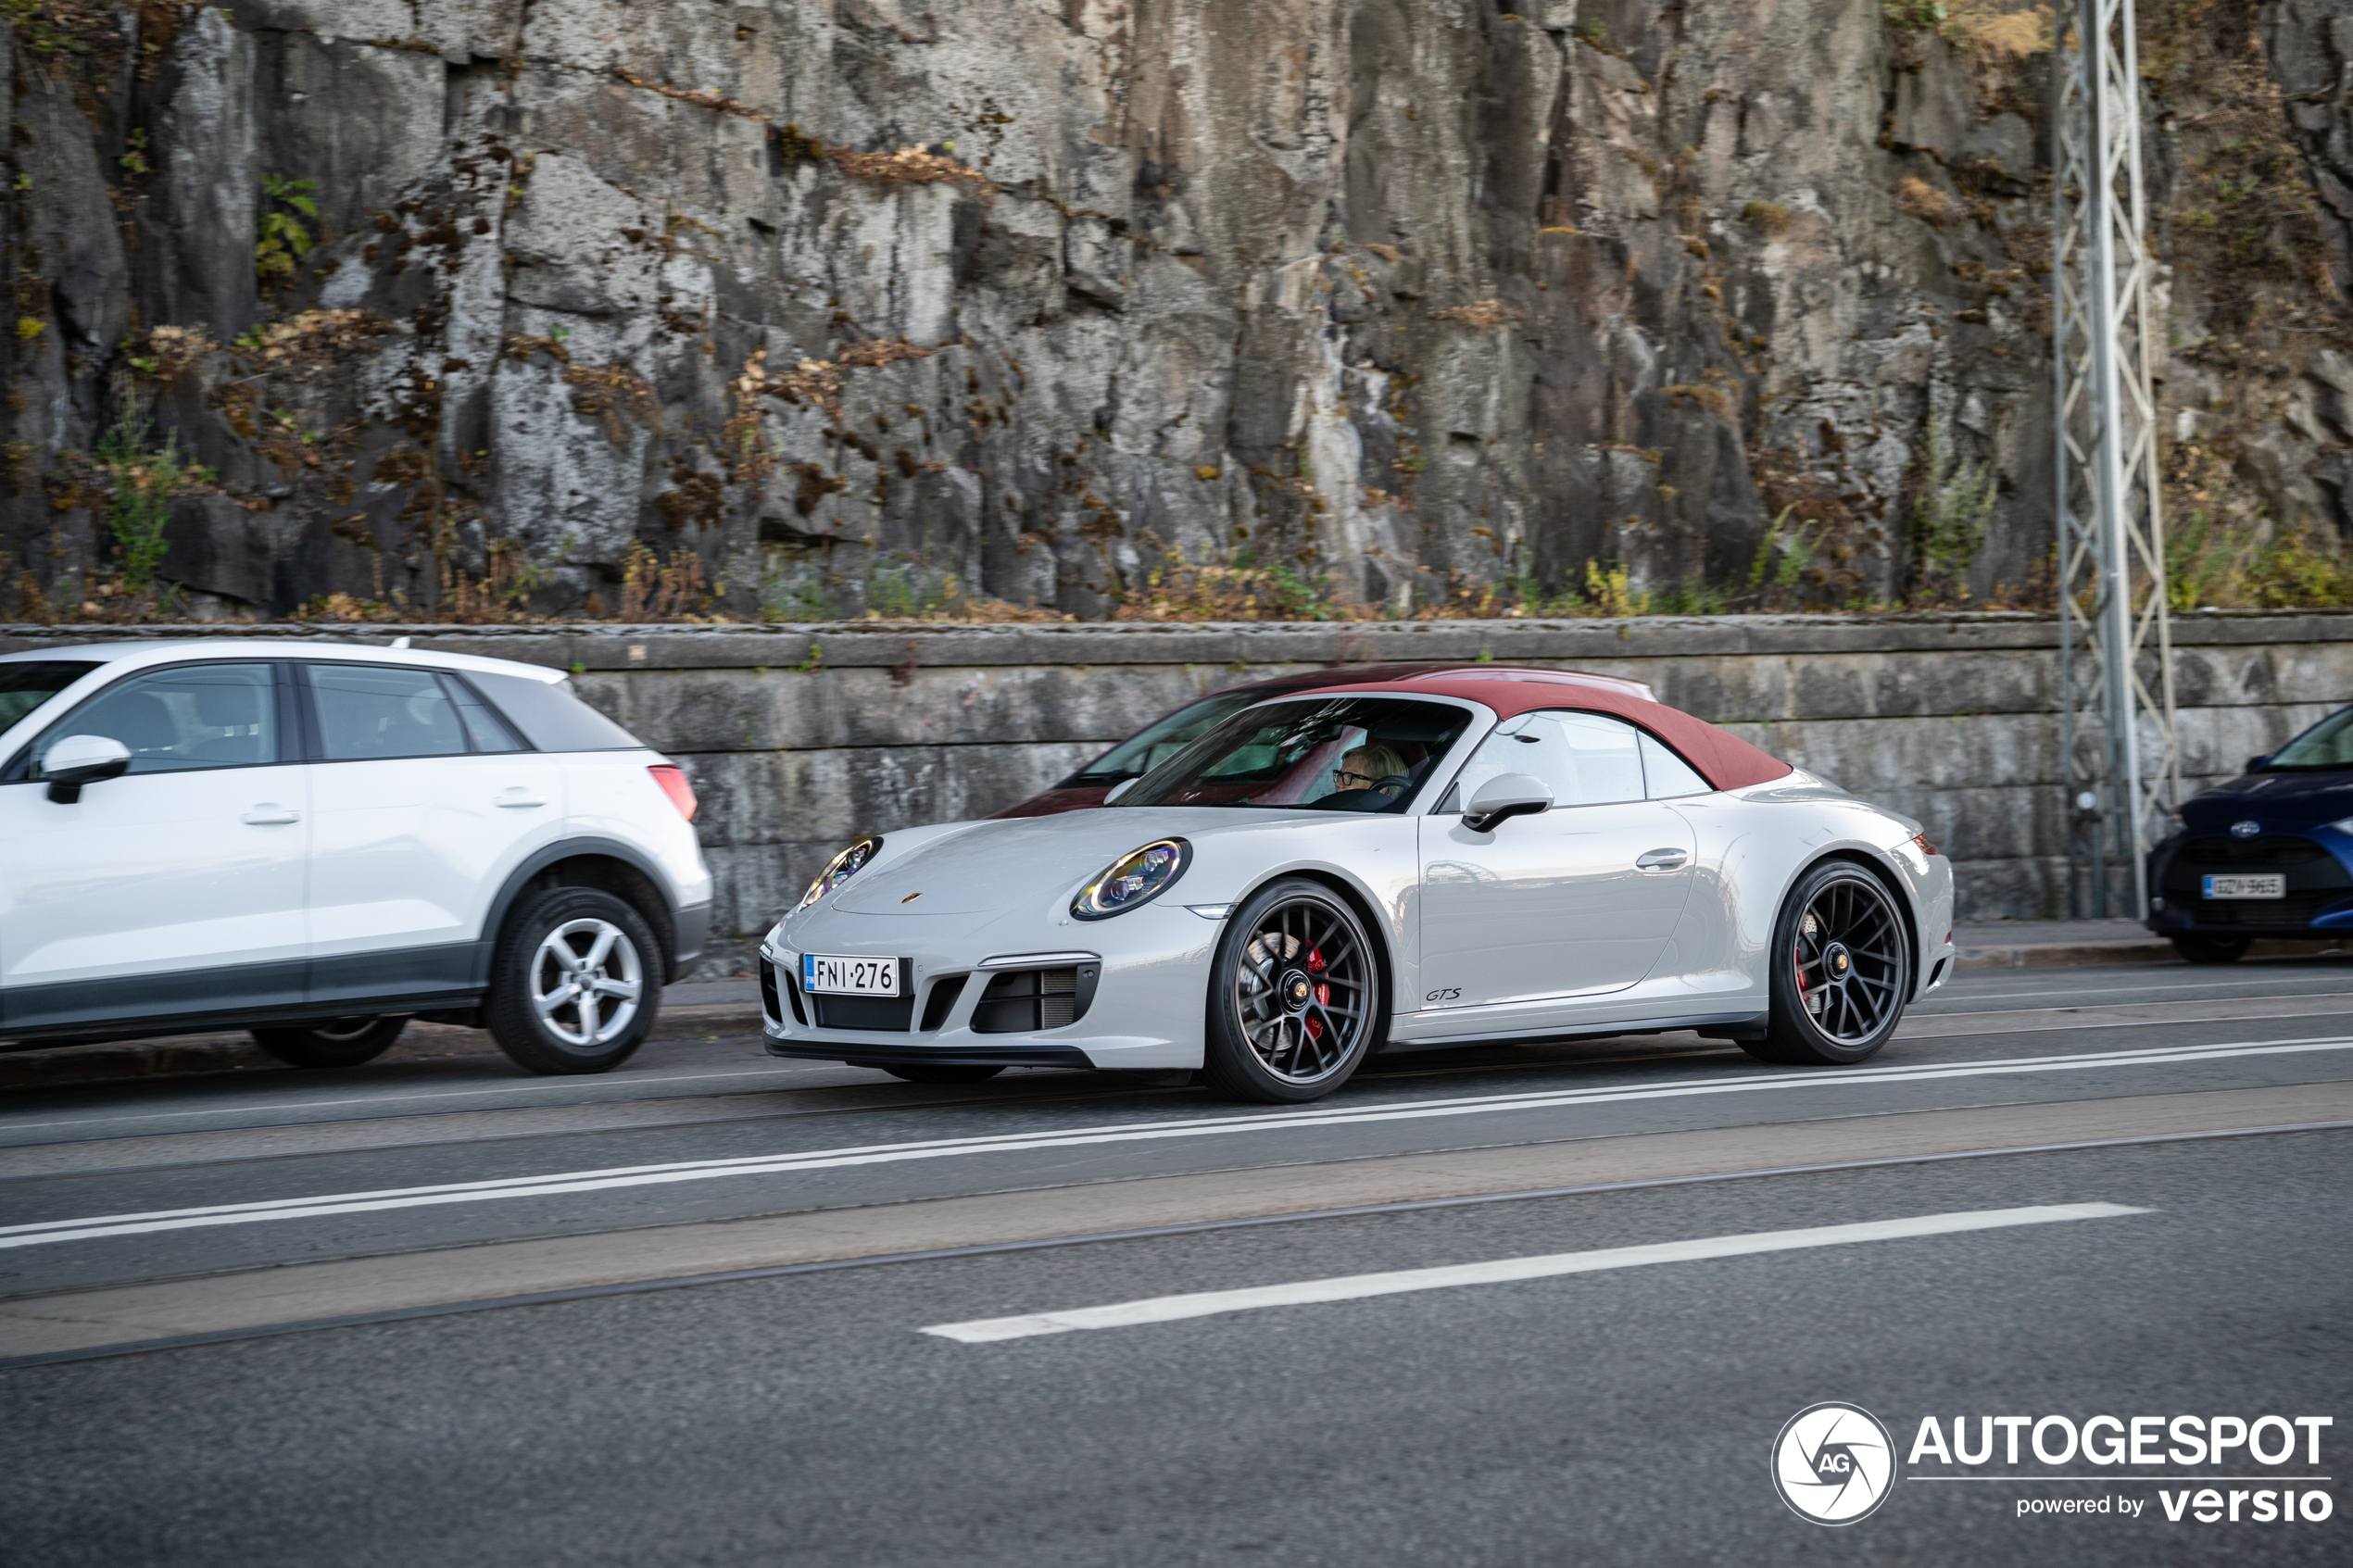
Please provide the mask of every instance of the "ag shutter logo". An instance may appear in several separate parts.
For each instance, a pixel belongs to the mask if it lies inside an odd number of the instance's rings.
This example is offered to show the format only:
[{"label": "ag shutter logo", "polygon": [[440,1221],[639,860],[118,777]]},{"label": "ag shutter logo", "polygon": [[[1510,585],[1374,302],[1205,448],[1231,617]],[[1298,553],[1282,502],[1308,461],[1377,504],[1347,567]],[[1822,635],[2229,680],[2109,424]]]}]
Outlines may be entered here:
[{"label": "ag shutter logo", "polygon": [[1772,1461],[1774,1485],[1783,1501],[1801,1517],[1817,1524],[1834,1526],[1855,1523],[1878,1510],[1892,1488],[1895,1476],[1894,1446],[1886,1427],[1868,1411],[1847,1403],[1831,1401],[1812,1405],[1790,1419],[1775,1440]]}]

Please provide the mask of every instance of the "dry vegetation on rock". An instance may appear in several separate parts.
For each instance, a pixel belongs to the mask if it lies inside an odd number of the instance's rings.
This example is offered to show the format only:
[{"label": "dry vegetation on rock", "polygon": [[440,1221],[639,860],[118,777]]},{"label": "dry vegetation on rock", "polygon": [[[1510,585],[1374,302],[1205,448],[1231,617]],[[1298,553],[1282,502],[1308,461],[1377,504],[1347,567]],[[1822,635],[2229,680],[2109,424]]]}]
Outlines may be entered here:
[{"label": "dry vegetation on rock", "polygon": [[[1589,6],[1577,28],[1489,10],[1276,4],[1221,18],[1212,52],[1191,10],[1126,16],[982,2],[927,12],[926,29],[808,29],[793,4],[724,10],[563,0],[419,7],[396,32],[357,1],[0,0],[14,66],[0,251],[14,326],[0,332],[0,617],[427,619],[1327,619],[2047,605],[2050,600],[2048,169],[2040,164],[2056,13],[2041,0]],[[2353,77],[2338,0],[2140,0],[2153,227],[2170,272],[2164,434],[2174,597],[2186,606],[2353,603]]]}]

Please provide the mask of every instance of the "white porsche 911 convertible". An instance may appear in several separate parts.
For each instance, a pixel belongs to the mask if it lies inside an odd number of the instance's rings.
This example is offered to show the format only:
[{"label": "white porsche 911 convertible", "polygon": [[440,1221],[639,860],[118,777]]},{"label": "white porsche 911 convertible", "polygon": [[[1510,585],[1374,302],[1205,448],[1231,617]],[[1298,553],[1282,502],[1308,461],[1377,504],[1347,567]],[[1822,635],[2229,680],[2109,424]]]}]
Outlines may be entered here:
[{"label": "white porsche 911 convertible", "polygon": [[916,1082],[975,1082],[1013,1065],[1201,1071],[1213,1087],[1239,1099],[1299,1102],[1330,1094],[1373,1052],[1569,1036],[1696,1029],[1774,1062],[1854,1064],[1882,1047],[1909,1003],[1941,983],[1951,961],[1951,868],[1907,818],[1870,806],[1620,682],[1564,672],[1472,669],[1278,696],[1237,712],[1089,810],[923,827],[861,838],[841,851],[762,944],[761,983],[770,1053],[873,1065]]}]

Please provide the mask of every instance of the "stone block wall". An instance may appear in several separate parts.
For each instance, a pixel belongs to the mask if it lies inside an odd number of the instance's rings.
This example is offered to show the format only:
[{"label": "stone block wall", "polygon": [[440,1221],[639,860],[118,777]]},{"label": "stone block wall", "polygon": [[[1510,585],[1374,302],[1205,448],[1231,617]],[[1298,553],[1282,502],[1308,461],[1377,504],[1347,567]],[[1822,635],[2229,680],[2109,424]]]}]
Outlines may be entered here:
[{"label": "stone block wall", "polygon": [[[1649,618],[1625,621],[1178,625],[1100,623],[975,625],[391,627],[205,626],[200,634],[312,643],[411,636],[414,646],[511,659],[573,671],[583,696],[688,769],[703,803],[698,824],[720,886],[719,930],[754,933],[787,907],[827,857],[854,833],[985,815],[1047,786],[1151,718],[1208,691],[1251,678],[1349,662],[1487,659],[1586,670],[1649,681],[1662,696],[1860,795],[1916,817],[1956,862],[1964,920],[2064,915],[2069,810],[2058,759],[2057,625],[2049,616],[1998,613],[1962,616]],[[2176,621],[2176,684],[2186,780],[2193,789],[2219,780],[2353,696],[2353,614],[2223,611]],[[0,652],[102,637],[186,635],[195,628],[0,628]]]}]

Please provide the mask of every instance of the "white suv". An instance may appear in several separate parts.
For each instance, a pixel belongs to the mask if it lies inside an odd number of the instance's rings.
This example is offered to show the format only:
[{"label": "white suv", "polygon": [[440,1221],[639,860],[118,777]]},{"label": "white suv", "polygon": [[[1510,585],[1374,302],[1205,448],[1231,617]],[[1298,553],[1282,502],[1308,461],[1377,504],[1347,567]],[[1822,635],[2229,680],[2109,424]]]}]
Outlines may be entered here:
[{"label": "white suv", "polygon": [[93,645],[0,656],[0,1050],[240,1027],[279,1059],[299,1066],[354,1066],[386,1048],[410,1016],[486,1027],[515,1061],[540,1073],[592,1073],[616,1066],[647,1036],[664,985],[698,954],[709,926],[711,883],[690,824],[695,797],[683,772],[580,700],[560,672],[503,660],[378,646],[208,640]]}]

